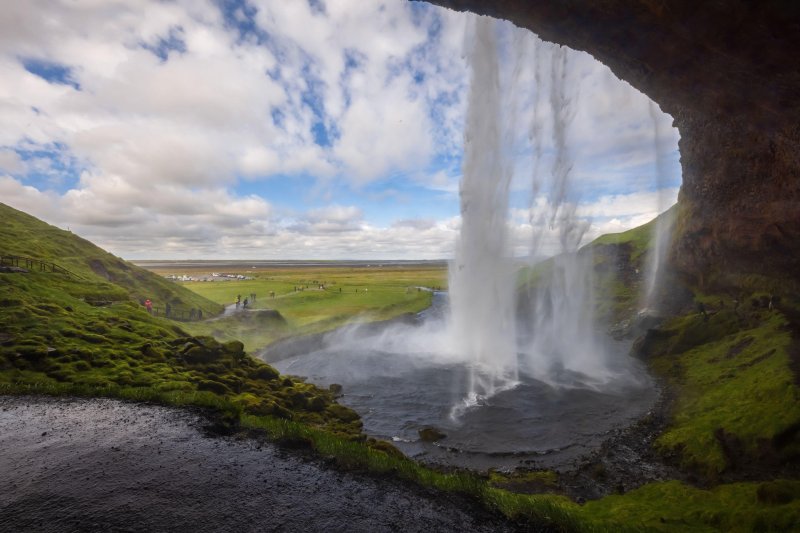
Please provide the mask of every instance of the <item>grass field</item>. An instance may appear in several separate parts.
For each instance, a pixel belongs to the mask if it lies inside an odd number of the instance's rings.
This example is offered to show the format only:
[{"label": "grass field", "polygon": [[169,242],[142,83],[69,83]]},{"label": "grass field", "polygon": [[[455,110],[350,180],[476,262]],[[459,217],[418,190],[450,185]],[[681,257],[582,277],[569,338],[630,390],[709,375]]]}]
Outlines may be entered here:
[{"label": "grass field", "polygon": [[[185,328],[194,334],[212,335],[220,340],[241,340],[248,351],[259,349],[278,339],[288,336],[316,333],[332,329],[353,321],[385,320],[407,313],[417,313],[430,305],[431,293],[420,288],[446,288],[447,272],[445,266],[396,266],[390,265],[370,267],[324,266],[281,268],[251,268],[243,265],[237,269],[229,268],[226,272],[246,275],[254,279],[245,280],[180,282],[184,287],[212,301],[226,305],[231,305],[239,294],[243,299],[252,293],[256,294],[256,300],[247,307],[254,309],[275,309],[286,321],[253,320],[252,316],[240,314],[208,322],[186,323]],[[177,274],[198,275],[211,273],[209,267],[161,266],[150,270],[161,275]]]}]

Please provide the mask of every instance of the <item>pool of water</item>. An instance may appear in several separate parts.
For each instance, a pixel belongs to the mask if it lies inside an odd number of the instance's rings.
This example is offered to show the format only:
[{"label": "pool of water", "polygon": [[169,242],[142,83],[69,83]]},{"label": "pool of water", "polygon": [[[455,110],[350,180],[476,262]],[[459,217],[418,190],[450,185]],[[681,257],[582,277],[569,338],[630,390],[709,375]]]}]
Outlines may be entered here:
[{"label": "pool of water", "polygon": [[[658,391],[642,365],[627,355],[629,344],[610,341],[603,348],[610,358],[609,367],[617,378],[602,385],[578,373],[562,372],[555,381],[538,379],[521,371],[516,385],[467,407],[465,401],[469,393],[469,363],[447,353],[441,333],[446,298],[438,294],[432,308],[420,317],[419,325],[400,324],[382,328],[348,328],[322,338],[315,350],[272,363],[283,373],[302,376],[321,386],[337,383],[343,385],[344,395],[339,401],[353,408],[362,416],[365,430],[369,435],[393,441],[404,453],[426,462],[480,469],[492,467],[509,468],[524,465],[554,468],[564,466],[599,447],[612,431],[625,427],[648,412],[657,398]],[[433,427],[447,436],[433,443],[425,442],[419,437],[419,429]]]}]

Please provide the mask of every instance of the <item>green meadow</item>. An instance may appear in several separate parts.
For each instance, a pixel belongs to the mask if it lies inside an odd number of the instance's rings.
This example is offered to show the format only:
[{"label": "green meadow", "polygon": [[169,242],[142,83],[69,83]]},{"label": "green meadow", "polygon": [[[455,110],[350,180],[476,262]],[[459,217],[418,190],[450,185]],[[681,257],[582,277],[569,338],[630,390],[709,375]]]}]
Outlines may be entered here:
[{"label": "green meadow", "polygon": [[[240,313],[214,321],[185,323],[184,327],[194,334],[211,335],[221,340],[242,340],[247,350],[257,350],[276,340],[290,336],[311,334],[329,330],[354,321],[374,321],[385,320],[409,313],[416,313],[428,307],[432,296],[429,288],[446,288],[447,272],[443,266],[393,266],[348,267],[338,266],[252,269],[244,264],[239,268],[229,267],[230,273],[246,275],[254,279],[246,280],[181,282],[182,286],[205,298],[223,305],[232,305],[238,296],[249,298],[252,293],[256,294],[256,302],[249,302],[248,308],[252,310],[268,309],[277,311],[281,317],[264,314]],[[161,275],[178,274],[210,274],[209,269],[204,267],[159,267],[152,270]]]}]

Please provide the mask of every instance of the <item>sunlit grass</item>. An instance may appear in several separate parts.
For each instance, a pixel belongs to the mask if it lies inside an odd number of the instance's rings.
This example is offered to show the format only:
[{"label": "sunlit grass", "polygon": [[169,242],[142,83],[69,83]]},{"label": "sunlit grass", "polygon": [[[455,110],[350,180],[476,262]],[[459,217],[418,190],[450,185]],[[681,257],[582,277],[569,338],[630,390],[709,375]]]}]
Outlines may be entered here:
[{"label": "sunlit grass", "polygon": [[[223,340],[238,339],[243,341],[248,350],[257,350],[280,338],[297,335],[305,335],[327,331],[354,321],[376,321],[389,319],[405,314],[419,312],[430,306],[432,295],[419,287],[446,288],[447,273],[445,267],[388,266],[371,268],[327,267],[309,267],[270,270],[264,269],[250,270],[242,269],[241,273],[253,276],[254,280],[199,282],[185,282],[183,286],[213,301],[230,305],[239,294],[243,299],[253,293],[257,296],[255,303],[249,305],[250,309],[275,309],[285,318],[285,323],[273,322],[266,324],[238,315],[212,322],[185,324],[185,328],[194,334],[212,335]],[[163,274],[166,270],[162,268],[157,271]]]}]

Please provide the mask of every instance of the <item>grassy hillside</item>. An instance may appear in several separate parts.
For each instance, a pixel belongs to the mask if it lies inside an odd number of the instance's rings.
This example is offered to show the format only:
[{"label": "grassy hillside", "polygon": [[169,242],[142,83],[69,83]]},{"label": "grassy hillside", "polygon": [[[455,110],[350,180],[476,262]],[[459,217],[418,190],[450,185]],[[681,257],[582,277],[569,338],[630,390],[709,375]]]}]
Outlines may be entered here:
[{"label": "grassy hillside", "polygon": [[4,220],[0,228],[0,255],[17,255],[56,263],[88,282],[85,299],[92,301],[119,301],[132,300],[142,302],[148,298],[156,305],[163,305],[168,302],[176,309],[201,309],[208,317],[221,312],[222,306],[163,278],[112,255],[86,240],[72,233],[47,224],[27,214],[0,203],[0,219]]},{"label": "grassy hillside", "polygon": [[85,240],[4,205],[0,205],[0,213],[5,223],[0,229],[0,250],[4,255],[17,254],[57,263],[76,275],[32,269],[28,272],[0,269],[0,392],[15,393],[35,392],[102,395],[217,407],[235,415],[270,416],[320,425],[351,435],[360,434],[360,422],[354,412],[334,402],[332,393],[302,382],[282,377],[271,367],[248,356],[240,342],[222,344],[209,337],[192,337],[182,329],[181,324],[149,315],[139,301],[143,298],[172,302],[175,307],[190,306],[212,313],[220,310],[222,306],[107,253]]},{"label": "grassy hillside", "polygon": [[[668,420],[655,441],[654,452],[703,489],[676,480],[649,484],[625,494],[606,497],[574,510],[581,516],[580,524],[650,530],[737,530],[800,530],[800,387],[800,300],[791,287],[776,280],[748,278],[738,284],[712,290],[683,281],[668,271],[658,298],[663,311],[660,324],[649,323],[648,329],[636,328],[655,221],[622,233],[601,236],[579,252],[591,255],[594,268],[595,305],[600,319],[632,338],[637,336],[632,353],[646,361],[652,373],[659,377],[675,399],[668,408]],[[523,288],[546,282],[554,261],[547,261],[523,273]],[[661,216],[676,217],[676,207]]]}]

